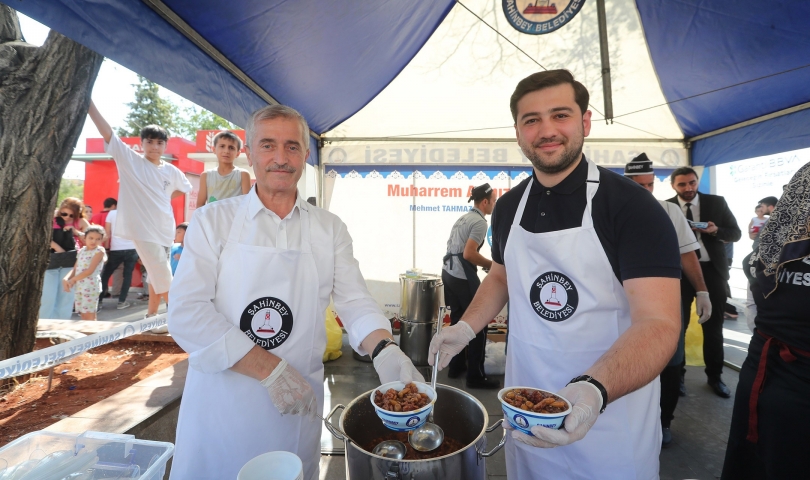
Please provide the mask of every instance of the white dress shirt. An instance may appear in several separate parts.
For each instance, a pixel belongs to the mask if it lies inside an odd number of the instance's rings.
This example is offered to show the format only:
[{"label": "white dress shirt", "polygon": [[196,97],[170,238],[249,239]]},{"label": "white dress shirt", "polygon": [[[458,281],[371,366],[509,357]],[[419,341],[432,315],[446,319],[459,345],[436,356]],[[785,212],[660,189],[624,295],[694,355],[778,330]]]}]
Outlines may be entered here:
[{"label": "white dress shirt", "polygon": [[[695,231],[695,235],[700,246],[700,255],[699,262],[710,262],[710,257],[702,240],[702,233]],[[697,193],[694,199],[690,202],[692,215],[694,222],[701,222],[700,215],[699,196]],[[682,211],[685,217],[687,210],[686,203],[680,196],[676,196]]]},{"label": "white dress shirt", "polygon": [[[232,366],[248,352],[255,344],[232,322],[216,310],[213,302],[218,282],[228,282],[227,278],[219,278],[218,260],[226,242],[239,205],[246,197],[240,196],[211,203],[195,210],[184,240],[183,262],[179,263],[169,294],[169,327],[173,337],[181,347],[190,354],[190,364],[203,371],[219,371]],[[391,331],[391,325],[369,293],[353,253],[352,240],[344,224],[336,215],[307,203],[298,196],[293,210],[283,219],[263,206],[254,187],[248,194],[248,214],[240,236],[240,244],[301,250],[301,209],[309,212],[311,245],[319,280],[318,297],[311,300],[317,301],[322,324],[331,295],[336,310],[348,332],[351,345],[360,354],[370,353],[362,348],[361,343],[371,331],[382,329]],[[267,282],[267,279],[255,278],[255,282]],[[272,294],[272,285],[268,285],[268,294]]]}]

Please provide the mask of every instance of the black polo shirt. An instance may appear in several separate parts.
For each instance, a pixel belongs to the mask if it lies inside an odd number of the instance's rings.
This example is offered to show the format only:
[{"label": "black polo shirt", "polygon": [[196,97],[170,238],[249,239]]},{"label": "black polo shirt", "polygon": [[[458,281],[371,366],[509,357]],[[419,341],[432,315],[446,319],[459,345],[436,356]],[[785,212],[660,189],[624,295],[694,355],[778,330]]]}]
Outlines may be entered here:
[{"label": "black polo shirt", "polygon": [[[631,180],[598,166],[600,174],[600,184],[592,203],[592,215],[595,231],[617,278],[621,282],[628,279],[646,277],[659,277],[680,278],[681,272],[680,257],[676,233],[666,212],[649,192]],[[544,187],[533,175],[520,183],[498,199],[492,217],[492,260],[504,265],[504,254],[511,226],[521,199],[527,186],[531,188],[520,226],[530,233],[543,233],[581,227],[583,214],[587,204],[586,191],[588,167],[584,159],[562,182],[551,188]]]}]

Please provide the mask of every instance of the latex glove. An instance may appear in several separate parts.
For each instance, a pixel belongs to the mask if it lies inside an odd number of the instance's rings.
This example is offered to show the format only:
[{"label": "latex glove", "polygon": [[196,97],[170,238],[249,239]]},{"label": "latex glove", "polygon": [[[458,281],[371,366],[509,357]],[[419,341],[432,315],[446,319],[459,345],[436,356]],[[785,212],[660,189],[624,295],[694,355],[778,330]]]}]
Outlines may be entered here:
[{"label": "latex glove", "polygon": [[434,336],[430,344],[428,359],[429,364],[433,366],[435,355],[437,351],[441,352],[439,359],[438,371],[446,368],[452,358],[462,351],[467,345],[476,335],[470,325],[463,321],[460,321],[456,324],[442,329],[439,334]]},{"label": "latex glove", "polygon": [[373,364],[382,384],[398,381],[409,383],[413,381],[421,382],[425,382],[424,378],[414,366],[410,358],[402,352],[400,348],[396,345],[389,345],[380,352],[373,360]]},{"label": "latex glove", "polygon": [[309,416],[314,418],[317,408],[317,401],[312,387],[297,370],[288,364],[286,360],[282,360],[269,376],[260,382],[267,390],[273,403],[282,415],[287,414]]},{"label": "latex glove", "polygon": [[531,427],[534,437],[524,434],[517,430],[512,430],[512,437],[516,440],[528,445],[541,448],[551,448],[568,445],[582,439],[586,435],[597,419],[602,406],[602,396],[597,387],[587,382],[579,382],[568,385],[557,393],[573,403],[572,412],[565,417],[563,428],[557,430],[540,426]]},{"label": "latex glove", "polygon": [[702,324],[709,320],[712,313],[712,306],[709,297],[709,293],[705,291],[696,292],[696,312],[699,317],[698,322],[700,324]]}]

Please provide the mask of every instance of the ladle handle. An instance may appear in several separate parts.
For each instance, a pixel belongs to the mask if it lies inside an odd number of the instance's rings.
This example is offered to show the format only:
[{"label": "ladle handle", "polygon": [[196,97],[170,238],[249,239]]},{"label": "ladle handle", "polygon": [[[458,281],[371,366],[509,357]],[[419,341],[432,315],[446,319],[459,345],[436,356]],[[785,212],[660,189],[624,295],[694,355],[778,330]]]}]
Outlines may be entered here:
[{"label": "ladle handle", "polygon": [[[437,351],[434,357],[434,362],[432,370],[431,381],[431,387],[435,392],[436,386],[436,379],[438,370],[438,366],[440,355],[440,350]],[[438,336],[441,330],[443,323],[443,319],[445,310],[445,306],[439,306],[438,313],[438,319],[436,329],[436,335]]]},{"label": "ladle handle", "polygon": [[321,416],[316,414],[317,417],[323,420],[325,426],[330,433],[337,439],[341,441],[348,440],[348,436],[339,428],[335,426],[331,422],[331,417],[339,410],[345,410],[346,406],[339,404],[334,407],[326,417]]}]

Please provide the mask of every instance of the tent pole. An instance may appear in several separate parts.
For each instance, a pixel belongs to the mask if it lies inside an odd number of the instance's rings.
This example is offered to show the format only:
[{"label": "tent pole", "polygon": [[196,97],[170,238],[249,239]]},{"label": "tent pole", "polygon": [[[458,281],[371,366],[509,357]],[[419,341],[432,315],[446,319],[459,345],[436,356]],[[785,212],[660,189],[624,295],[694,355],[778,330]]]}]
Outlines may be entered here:
[{"label": "tent pole", "polygon": [[604,113],[606,124],[612,123],[613,119],[612,93],[610,71],[608,40],[606,25],[606,21],[605,4],[604,0],[597,0],[597,8],[600,48],[601,58],[604,105],[605,112]]}]

